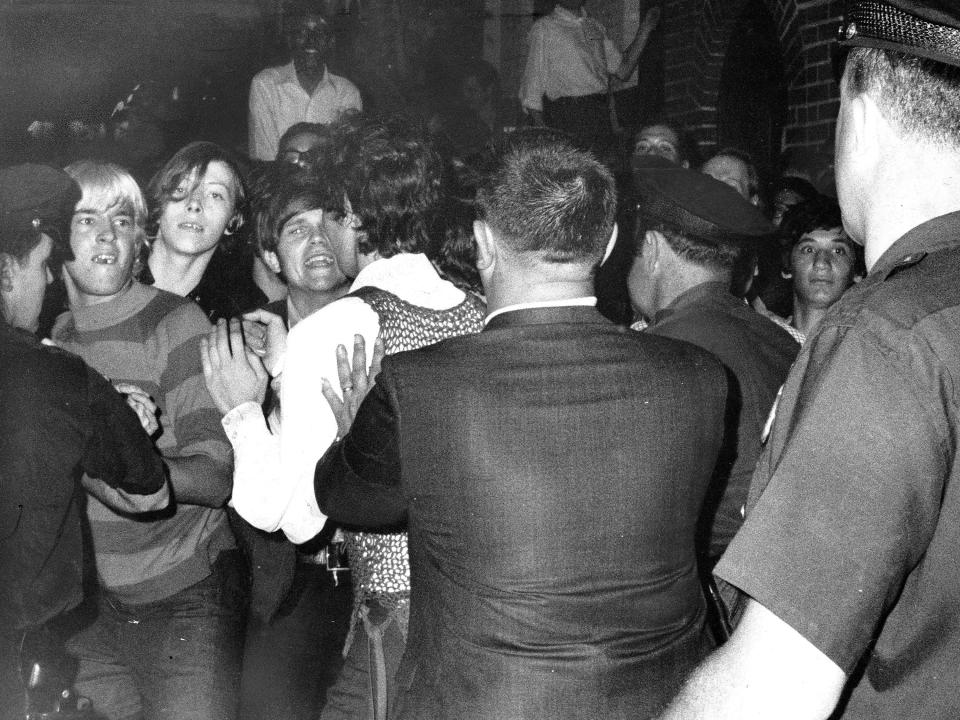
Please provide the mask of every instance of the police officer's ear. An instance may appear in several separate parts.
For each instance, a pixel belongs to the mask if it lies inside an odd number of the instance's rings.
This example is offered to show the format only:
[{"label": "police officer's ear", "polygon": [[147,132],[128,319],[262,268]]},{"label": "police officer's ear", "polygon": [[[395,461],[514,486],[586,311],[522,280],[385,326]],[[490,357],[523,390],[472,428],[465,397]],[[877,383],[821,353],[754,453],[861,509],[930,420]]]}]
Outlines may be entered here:
[{"label": "police officer's ear", "polygon": [[648,271],[654,270],[660,262],[663,251],[663,246],[666,242],[663,234],[655,230],[647,230],[639,241],[641,245],[639,254],[640,260]]},{"label": "police officer's ear", "polygon": [[891,125],[873,97],[868,91],[856,95],[852,94],[846,98],[847,111],[843,113],[843,121],[846,126],[843,133],[848,152],[863,167],[879,163],[887,145],[899,135]]}]

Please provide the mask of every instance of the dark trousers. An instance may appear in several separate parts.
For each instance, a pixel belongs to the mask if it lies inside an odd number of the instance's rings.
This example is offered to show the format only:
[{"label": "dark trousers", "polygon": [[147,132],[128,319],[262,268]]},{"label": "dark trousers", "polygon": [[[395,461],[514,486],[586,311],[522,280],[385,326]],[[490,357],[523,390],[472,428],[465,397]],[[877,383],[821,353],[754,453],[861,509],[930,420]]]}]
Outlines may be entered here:
[{"label": "dark trousers", "polygon": [[109,720],[235,720],[238,701],[242,612],[245,598],[238,551],[228,551],[220,554],[210,576],[170,597],[155,602],[132,605],[121,603],[102,591],[96,619],[67,642],[67,650],[78,658],[79,666],[76,687],[81,694],[90,698],[96,712]]},{"label": "dark trousers", "polygon": [[339,674],[343,661],[342,653],[349,626],[352,607],[352,593],[349,573],[340,573],[337,582],[325,566],[299,562],[289,595],[270,623],[251,612],[244,651],[240,720],[318,720],[328,689]]}]

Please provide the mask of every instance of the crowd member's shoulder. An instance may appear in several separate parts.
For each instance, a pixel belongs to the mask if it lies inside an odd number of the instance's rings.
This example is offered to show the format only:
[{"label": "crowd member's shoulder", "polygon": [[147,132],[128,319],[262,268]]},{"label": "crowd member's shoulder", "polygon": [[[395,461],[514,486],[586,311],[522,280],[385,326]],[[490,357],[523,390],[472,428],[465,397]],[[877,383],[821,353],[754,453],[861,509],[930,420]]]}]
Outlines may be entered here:
[{"label": "crowd member's shoulder", "polygon": [[193,300],[156,288],[148,288],[153,295],[138,316],[139,323],[148,331],[166,337],[169,348],[175,346],[186,340],[200,335],[209,331],[211,325],[203,311]]}]

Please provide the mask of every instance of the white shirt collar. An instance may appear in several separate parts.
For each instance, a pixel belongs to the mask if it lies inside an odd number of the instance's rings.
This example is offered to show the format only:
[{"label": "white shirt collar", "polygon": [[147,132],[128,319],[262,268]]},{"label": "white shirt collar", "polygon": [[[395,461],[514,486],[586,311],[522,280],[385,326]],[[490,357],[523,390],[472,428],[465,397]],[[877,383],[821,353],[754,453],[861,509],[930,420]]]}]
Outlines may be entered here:
[{"label": "white shirt collar", "polygon": [[432,309],[447,309],[464,301],[465,294],[451,283],[441,278],[428,258],[423,253],[399,253],[391,257],[378,259],[365,267],[360,271],[351,286],[351,292],[364,287],[371,286],[390,292],[409,303]]},{"label": "white shirt collar", "polygon": [[594,296],[584,296],[586,297],[557,300],[536,301],[509,305],[498,309],[488,314],[485,319],[484,324],[487,324],[495,317],[502,314],[519,310],[544,308],[559,307],[578,306],[595,307],[598,299]]}]

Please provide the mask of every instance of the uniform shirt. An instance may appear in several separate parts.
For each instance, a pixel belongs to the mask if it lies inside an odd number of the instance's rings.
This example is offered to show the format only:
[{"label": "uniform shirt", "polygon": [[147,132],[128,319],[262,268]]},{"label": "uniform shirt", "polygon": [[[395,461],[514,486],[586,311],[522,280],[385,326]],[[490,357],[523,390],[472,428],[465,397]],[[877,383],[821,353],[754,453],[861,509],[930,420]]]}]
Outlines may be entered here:
[{"label": "uniform shirt", "polygon": [[529,49],[519,94],[522,106],[528,110],[543,111],[542,98],[576,97],[607,92],[608,75],[615,72],[621,64],[621,54],[615,45],[607,36],[602,24],[584,15],[578,16],[558,5],[551,14],[539,19],[533,24],[528,39]]},{"label": "uniform shirt", "polygon": [[955,719],[960,716],[960,647],[960,486],[955,484],[960,462],[957,452],[960,355],[960,218],[960,211],[933,219],[908,232],[885,252],[866,279],[851,288],[832,308],[805,345],[784,388],[768,443],[755,472],[748,518],[715,573],[747,593],[796,630],[854,679],[843,720]]},{"label": "uniform shirt", "polygon": [[293,62],[283,66],[267,68],[255,75],[251,83],[249,99],[249,153],[254,160],[273,161],[277,155],[279,139],[288,128],[299,122],[310,122],[328,124],[337,120],[344,111],[351,109],[362,111],[362,101],[359,91],[353,83],[344,78],[325,71],[324,76],[312,94],[308,95],[298,81]]},{"label": "uniform shirt", "polygon": [[136,417],[112,386],[75,356],[59,349],[42,347],[31,334],[16,330],[0,319],[0,529],[0,630],[4,634],[34,627],[77,605],[81,599],[84,552],[81,525],[82,491],[79,481],[83,473],[132,493],[154,493],[162,487],[165,477],[162,463]]},{"label": "uniform shirt", "polygon": [[730,392],[733,403],[727,420],[728,444],[721,458],[716,477],[709,491],[702,520],[701,539],[708,556],[715,561],[722,553],[741,525],[751,477],[761,450],[761,434],[769,412],[799,350],[799,345],[782,329],[729,292],[728,283],[706,282],[686,291],[665,308],[657,312],[646,332],[689,342],[707,350],[716,356],[734,377]]}]

